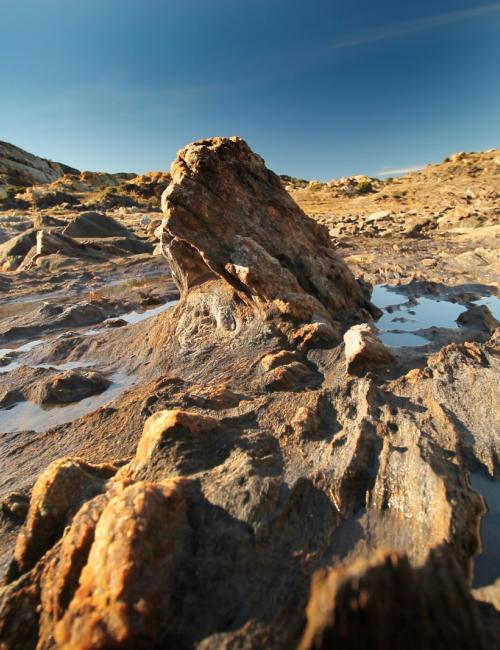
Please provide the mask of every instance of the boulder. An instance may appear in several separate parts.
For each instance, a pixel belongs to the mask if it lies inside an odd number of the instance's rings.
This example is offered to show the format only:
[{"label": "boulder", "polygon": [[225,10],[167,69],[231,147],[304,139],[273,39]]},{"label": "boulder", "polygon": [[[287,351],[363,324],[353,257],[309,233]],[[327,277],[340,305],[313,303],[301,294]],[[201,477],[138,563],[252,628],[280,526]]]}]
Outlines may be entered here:
[{"label": "boulder", "polygon": [[135,236],[129,230],[114,219],[101,213],[91,211],[82,213],[73,219],[63,230],[63,234],[70,237],[87,239],[92,238],[121,237],[132,238]]},{"label": "boulder", "polygon": [[176,596],[175,578],[192,542],[188,511],[183,478],[158,484],[140,483],[130,486],[107,503],[97,524],[87,561],[80,576],[78,587],[67,610],[55,626],[55,640],[59,648],[103,649],[114,647],[155,647],[160,640],[162,630],[171,627],[174,619],[173,606]]},{"label": "boulder", "polygon": [[[313,578],[310,599],[307,608],[307,626],[297,650],[326,650],[331,648],[362,649],[403,648],[410,650],[454,648],[462,650],[489,649],[490,642],[482,624],[479,611],[458,568],[445,550],[438,549],[422,569],[413,569],[404,555],[384,551],[334,570],[318,572]],[[446,624],[435,623],[446,620]]]},{"label": "boulder", "polygon": [[29,391],[28,396],[33,402],[43,405],[58,404],[66,404],[79,401],[89,396],[101,393],[111,385],[111,381],[100,373],[86,370],[69,370],[58,374],[52,375],[45,380],[39,382]]},{"label": "boulder", "polygon": [[80,459],[63,458],[50,465],[37,481],[32,492],[26,523],[17,540],[15,555],[16,568],[21,573],[30,569],[61,535],[70,516],[82,502],[103,491],[107,480],[116,472],[117,467],[111,464],[91,465]]},{"label": "boulder", "polygon": [[85,253],[85,247],[75,241],[71,237],[63,235],[59,232],[44,230],[37,231],[36,240],[36,254],[39,256],[44,256],[56,253],[69,257],[78,257]]},{"label": "boulder", "polygon": [[392,218],[392,213],[389,211],[379,211],[371,214],[367,217],[366,222],[369,223],[384,221],[389,220]]},{"label": "boulder", "polygon": [[458,324],[490,335],[494,332],[496,328],[500,326],[500,322],[494,317],[489,309],[486,305],[471,305],[468,309],[458,316],[457,321]]},{"label": "boulder", "polygon": [[14,257],[21,260],[30,250],[35,245],[36,239],[36,232],[31,229],[12,238],[0,245],[0,263],[4,263],[8,261],[8,258]]},{"label": "boulder", "polygon": [[118,255],[122,256],[129,255],[134,255],[148,253],[152,253],[154,245],[150,242],[146,242],[134,237],[107,237],[105,238],[80,238],[76,240],[79,245],[83,246],[88,253],[95,252],[114,256]]}]

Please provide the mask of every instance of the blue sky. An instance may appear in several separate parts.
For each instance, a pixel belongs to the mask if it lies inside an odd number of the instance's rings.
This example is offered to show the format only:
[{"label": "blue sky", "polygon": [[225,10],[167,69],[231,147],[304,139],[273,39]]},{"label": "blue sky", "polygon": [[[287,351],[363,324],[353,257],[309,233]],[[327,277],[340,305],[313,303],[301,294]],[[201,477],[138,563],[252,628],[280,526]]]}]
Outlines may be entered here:
[{"label": "blue sky", "polygon": [[301,0],[4,0],[0,0],[0,79],[0,138],[36,153],[83,169],[138,172],[168,168],[177,150],[190,141],[215,135],[240,135],[279,173],[321,180],[358,173],[377,175],[439,161],[453,151],[500,147],[500,2],[461,0]]}]

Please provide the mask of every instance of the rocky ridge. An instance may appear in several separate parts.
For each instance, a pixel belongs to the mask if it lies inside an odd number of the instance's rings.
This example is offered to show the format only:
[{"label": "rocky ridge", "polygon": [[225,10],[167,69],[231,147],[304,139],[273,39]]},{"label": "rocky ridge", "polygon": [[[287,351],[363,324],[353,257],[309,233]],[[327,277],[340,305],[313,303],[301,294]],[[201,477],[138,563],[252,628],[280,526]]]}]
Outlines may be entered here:
[{"label": "rocky ridge", "polygon": [[37,183],[51,183],[66,173],[78,173],[78,170],[66,165],[33,155],[14,145],[0,141],[0,185],[28,186]]},{"label": "rocky ridge", "polygon": [[[2,503],[4,522],[17,532],[14,559],[0,597],[0,642],[5,647],[70,648],[148,647],[245,648],[326,648],[336,643],[343,647],[494,648],[500,637],[496,611],[477,601],[470,589],[474,557],[480,550],[479,525],[485,511],[483,499],[470,486],[475,471],[499,478],[499,417],[489,406],[499,403],[499,330],[485,336],[485,342],[452,343],[410,367],[394,358],[378,340],[372,323],[379,313],[371,302],[369,286],[357,280],[335,249],[325,227],[306,216],[256,154],[239,138],[216,138],[193,143],[178,153],[162,203],[161,246],[180,292],[180,304],[134,332],[134,359],[130,359],[130,332],[117,330],[115,340],[98,340],[101,355],[117,354],[137,372],[140,384],[111,408],[31,441],[30,457],[37,456],[40,475],[32,489],[25,523],[20,527],[23,498],[15,496],[24,484],[27,464],[21,450],[24,468],[11,471],[11,496]],[[68,456],[56,461],[50,440],[57,440]]]}]

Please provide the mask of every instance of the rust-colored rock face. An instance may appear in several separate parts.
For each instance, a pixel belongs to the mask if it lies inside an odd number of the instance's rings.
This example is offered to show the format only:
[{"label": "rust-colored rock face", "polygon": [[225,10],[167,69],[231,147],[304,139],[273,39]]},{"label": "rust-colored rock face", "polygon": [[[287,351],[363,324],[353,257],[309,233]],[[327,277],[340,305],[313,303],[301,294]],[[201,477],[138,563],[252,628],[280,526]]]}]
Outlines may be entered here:
[{"label": "rust-colored rock face", "polygon": [[25,527],[17,539],[15,558],[17,569],[22,573],[33,567],[36,563],[60,536],[71,515],[75,513],[81,504],[99,492],[104,491],[106,482],[116,471],[116,467],[112,465],[92,466],[79,459],[64,458],[52,464],[38,480],[33,489]]},{"label": "rust-colored rock face", "polygon": [[304,320],[342,319],[360,307],[365,302],[361,289],[348,268],[336,254],[331,246],[327,230],[305,215],[284,189],[278,176],[266,168],[262,159],[251,151],[246,143],[238,138],[215,138],[197,142],[180,151],[172,167],[172,182],[163,195],[162,205],[165,216],[162,239],[165,252],[180,286],[184,291],[211,276],[224,278],[239,294],[242,299],[248,298],[258,302],[276,303],[277,310],[283,310],[283,303],[300,308]]},{"label": "rust-colored rock face", "polygon": [[174,576],[179,564],[187,554],[189,543],[186,499],[182,490],[182,481],[153,484],[139,482],[126,488],[107,503],[97,524],[87,562],[81,573],[78,588],[65,614],[55,627],[55,640],[59,648],[86,650],[114,647],[148,647],[160,636],[162,627],[168,628],[171,624],[172,608],[169,603],[176,595]]},{"label": "rust-colored rock face", "polygon": [[[182,295],[177,306],[127,335],[127,326],[113,330],[121,356],[137,374],[137,383],[121,398],[85,418],[38,436],[27,434],[34,449],[44,449],[23,525],[28,499],[13,482],[11,496],[0,502],[1,522],[16,542],[12,567],[0,593],[0,649],[79,650],[151,648],[313,650],[336,648],[379,650],[459,648],[489,650],[499,645],[494,593],[485,585],[479,610],[470,588],[484,502],[471,486],[471,470],[500,476],[499,420],[492,405],[500,403],[500,336],[495,333],[484,343],[451,344],[414,365],[404,364],[377,339],[370,314],[377,313],[367,293],[332,247],[326,231],[298,208],[263,161],[239,138],[214,138],[186,146],[172,166],[172,181],[163,196],[162,247]],[[64,448],[66,457],[57,461],[48,445]],[[16,396],[4,394],[4,407]],[[109,347],[92,348],[104,355]]]},{"label": "rust-colored rock face", "polygon": [[[381,551],[373,556],[336,570],[318,572],[313,578],[307,613],[308,622],[298,650],[324,650],[337,647],[352,650],[364,648],[394,648],[439,650],[443,648],[478,649],[489,647],[489,642],[466,584],[453,562],[440,551],[432,553],[426,565],[417,571],[413,570],[405,556]],[[435,623],[446,619],[446,626]]]}]

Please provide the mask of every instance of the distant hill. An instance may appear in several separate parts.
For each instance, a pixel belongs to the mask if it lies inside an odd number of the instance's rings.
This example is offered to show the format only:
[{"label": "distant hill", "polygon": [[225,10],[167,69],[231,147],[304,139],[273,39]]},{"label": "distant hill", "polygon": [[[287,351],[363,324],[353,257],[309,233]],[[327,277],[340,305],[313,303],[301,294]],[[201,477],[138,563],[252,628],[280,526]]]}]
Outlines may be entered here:
[{"label": "distant hill", "polygon": [[80,174],[78,170],[67,165],[36,156],[16,146],[6,142],[0,141],[0,185],[10,185],[27,187],[36,184],[42,184],[51,183],[67,173]]}]

